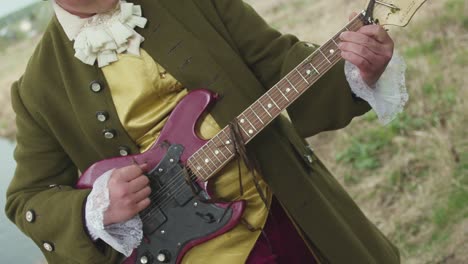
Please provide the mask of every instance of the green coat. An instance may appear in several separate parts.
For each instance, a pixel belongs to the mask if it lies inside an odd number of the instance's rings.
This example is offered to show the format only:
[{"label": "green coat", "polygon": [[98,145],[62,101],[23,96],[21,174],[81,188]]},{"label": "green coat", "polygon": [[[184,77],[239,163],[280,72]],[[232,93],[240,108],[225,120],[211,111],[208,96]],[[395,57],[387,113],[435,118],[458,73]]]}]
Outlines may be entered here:
[{"label": "green coat", "polygon": [[[12,99],[18,130],[16,151],[17,169],[7,193],[6,213],[11,220],[41,248],[49,263],[115,263],[121,256],[109,246],[97,247],[89,238],[83,226],[83,206],[90,190],[77,190],[73,188],[79,176],[78,171],[83,171],[96,161],[118,155],[120,147],[128,147],[132,153],[138,153],[138,147],[128,136],[119,121],[105,78],[99,68],[86,65],[74,58],[74,51],[57,20],[53,18],[42,40],[35,51],[22,78],[12,86]],[[221,99],[210,112],[220,125],[225,125],[314,50],[316,46],[301,42],[291,35],[282,35],[268,26],[250,7],[239,0],[143,0],[134,2],[141,5],[145,16],[149,21],[145,29],[138,31],[146,38],[142,47],[159,63],[189,89],[208,87],[222,95]],[[354,99],[343,73],[343,63],[335,67],[288,109],[293,124],[280,118],[270,125],[247,146],[259,160],[263,176],[275,194],[301,228],[308,239],[320,252],[323,259],[333,263],[399,263],[399,252],[369,221],[330,173],[305,145],[303,139],[322,131],[343,128],[352,118],[369,111],[368,103]],[[110,114],[107,122],[98,122],[96,112],[104,110]],[[116,129],[116,138],[104,139],[102,131],[106,129]],[[89,87],[96,80],[104,89],[94,93]],[[30,223],[25,216],[28,211],[33,212],[35,217]],[[53,245],[53,251],[44,250],[43,242]],[[312,154],[312,163],[307,157]]]}]

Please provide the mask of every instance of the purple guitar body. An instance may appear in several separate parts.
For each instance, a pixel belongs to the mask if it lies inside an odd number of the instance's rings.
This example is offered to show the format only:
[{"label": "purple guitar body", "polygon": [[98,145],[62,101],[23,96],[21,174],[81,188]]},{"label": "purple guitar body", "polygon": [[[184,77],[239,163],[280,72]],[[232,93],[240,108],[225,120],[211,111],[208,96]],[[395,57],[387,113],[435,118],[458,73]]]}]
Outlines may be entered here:
[{"label": "purple guitar body", "polygon": [[[109,170],[135,164],[147,163],[151,169],[147,175],[150,179],[152,190],[150,207],[140,213],[143,223],[144,238],[141,245],[124,262],[125,264],[144,263],[181,263],[183,257],[187,251],[195,246],[227,232],[238,224],[245,208],[245,201],[238,201],[230,203],[207,203],[202,201],[210,198],[209,183],[201,181],[192,174],[185,165],[191,156],[204,145],[208,142],[199,138],[195,131],[196,123],[209,105],[216,101],[216,95],[208,90],[201,89],[190,92],[176,107],[164,127],[157,142],[145,153],[123,157],[119,157],[103,160],[94,164],[85,171],[80,178],[76,187],[80,189],[92,188],[93,184],[100,175]],[[187,176],[192,176],[189,182]]]}]

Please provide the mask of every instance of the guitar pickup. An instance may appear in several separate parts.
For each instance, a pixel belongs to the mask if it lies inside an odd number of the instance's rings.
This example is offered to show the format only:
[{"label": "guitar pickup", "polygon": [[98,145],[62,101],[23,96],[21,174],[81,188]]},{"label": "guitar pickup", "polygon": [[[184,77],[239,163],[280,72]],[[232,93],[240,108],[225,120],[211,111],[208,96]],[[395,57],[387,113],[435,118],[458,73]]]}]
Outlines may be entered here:
[{"label": "guitar pickup", "polygon": [[154,208],[150,211],[145,213],[145,215],[140,215],[145,219],[143,222],[143,231],[145,235],[149,235],[151,234],[167,221],[167,218],[161,210],[157,208]]}]

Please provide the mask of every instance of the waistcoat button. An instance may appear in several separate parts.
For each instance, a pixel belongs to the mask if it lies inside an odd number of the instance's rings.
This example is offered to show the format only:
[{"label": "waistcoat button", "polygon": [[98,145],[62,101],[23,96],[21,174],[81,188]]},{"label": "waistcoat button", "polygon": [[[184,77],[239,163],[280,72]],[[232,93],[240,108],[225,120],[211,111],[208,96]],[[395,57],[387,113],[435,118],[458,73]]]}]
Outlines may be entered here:
[{"label": "waistcoat button", "polygon": [[128,156],[130,154],[130,150],[129,148],[125,146],[121,146],[120,148],[119,146],[119,154],[122,156]]},{"label": "waistcoat button", "polygon": [[96,117],[99,122],[103,122],[107,121],[107,120],[109,116],[107,112],[103,111],[100,111],[96,113]]},{"label": "waistcoat button", "polygon": [[105,129],[103,132],[104,137],[107,139],[113,139],[116,135],[116,131],[113,129]]},{"label": "waistcoat button", "polygon": [[98,81],[94,81],[90,83],[90,88],[93,92],[97,93],[101,91],[103,88],[103,87]]}]

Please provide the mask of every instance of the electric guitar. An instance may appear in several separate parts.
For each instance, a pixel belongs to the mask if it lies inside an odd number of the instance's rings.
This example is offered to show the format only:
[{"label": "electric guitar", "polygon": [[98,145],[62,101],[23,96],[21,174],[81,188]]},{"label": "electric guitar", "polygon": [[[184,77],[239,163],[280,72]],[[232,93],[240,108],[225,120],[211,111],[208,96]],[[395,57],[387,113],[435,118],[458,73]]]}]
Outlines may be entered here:
[{"label": "electric guitar", "polygon": [[[209,180],[223,167],[237,155],[232,136],[232,126],[225,127],[209,141],[200,139],[195,132],[195,125],[208,106],[216,101],[216,95],[208,90],[200,89],[191,92],[176,106],[161,133],[159,138],[150,149],[144,153],[130,156],[107,159],[94,164],[83,173],[77,184],[77,189],[92,188],[94,181],[106,171],[134,164],[147,163],[151,169],[147,174],[152,189],[150,206],[140,213],[143,224],[144,239],[141,244],[123,263],[127,264],[142,263],[181,263],[183,256],[193,247],[229,231],[239,223],[246,205],[243,200],[226,203],[206,203],[210,198]],[[249,107],[234,119],[245,144],[254,137],[341,59],[338,46],[340,33],[346,31],[356,31],[365,25],[375,23],[390,25],[406,26],[414,14],[426,0],[370,0],[367,9],[355,17],[341,30],[297,66]]]}]

